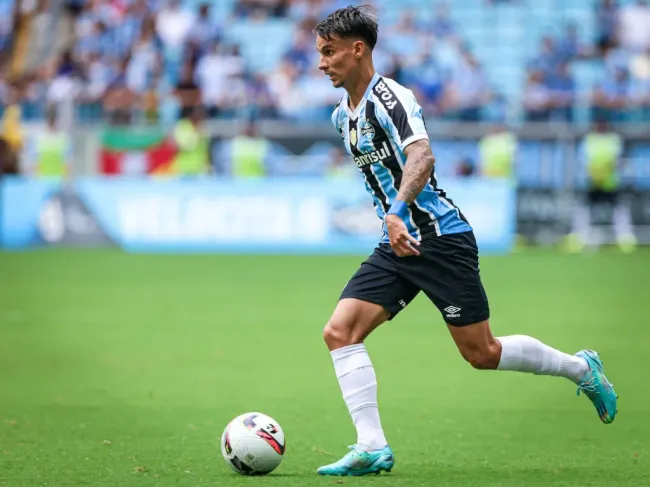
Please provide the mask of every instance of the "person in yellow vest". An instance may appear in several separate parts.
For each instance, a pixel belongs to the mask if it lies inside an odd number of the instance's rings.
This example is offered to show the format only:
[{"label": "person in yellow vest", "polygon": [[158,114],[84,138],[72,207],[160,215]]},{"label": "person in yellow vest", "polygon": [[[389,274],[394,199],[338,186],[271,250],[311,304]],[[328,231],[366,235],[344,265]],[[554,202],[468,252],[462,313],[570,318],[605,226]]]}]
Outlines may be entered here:
[{"label": "person in yellow vest", "polygon": [[[479,143],[479,164],[481,176],[490,179],[502,179],[508,181],[513,185],[516,185],[517,181],[515,166],[518,143],[516,135],[511,132],[505,124],[499,124],[491,132],[482,137]],[[520,234],[515,234],[515,245],[513,250],[517,252],[524,249],[528,244],[524,236]]]},{"label": "person in yellow vest", "polygon": [[188,118],[183,118],[178,121],[173,132],[173,137],[178,150],[172,166],[172,172],[175,175],[186,176],[201,176],[210,173],[209,138],[203,133],[202,126],[202,122],[203,118],[201,109],[195,108]]},{"label": "person in yellow vest", "polygon": [[498,125],[492,132],[487,134],[480,140],[479,145],[480,161],[481,173],[484,177],[509,179],[515,182],[515,160],[517,149],[517,139],[515,135],[509,131],[505,125]]},{"label": "person in yellow vest", "polygon": [[231,144],[231,175],[235,178],[246,178],[261,177],[266,174],[266,158],[269,153],[270,147],[269,141],[264,137],[259,135],[255,121],[251,120],[247,124],[244,130],[232,139]]},{"label": "person in yellow vest", "polygon": [[57,127],[57,117],[55,109],[51,108],[47,113],[46,125],[45,130],[36,133],[30,143],[31,144],[28,157],[29,163],[28,171],[37,177],[58,179],[65,177],[68,173],[69,163],[72,157],[72,144],[69,136],[65,131],[61,130]]},{"label": "person in yellow vest", "polygon": [[347,157],[339,147],[333,147],[330,153],[330,163],[326,169],[325,176],[330,179],[351,179],[357,177],[359,173],[357,166],[353,164],[351,160]]},{"label": "person in yellow vest", "polygon": [[636,249],[637,240],[633,232],[630,210],[628,206],[621,201],[620,194],[620,180],[621,158],[623,151],[623,142],[621,136],[610,129],[606,120],[600,120],[595,125],[594,129],[584,137],[582,151],[588,181],[587,198],[587,206],[579,205],[574,213],[573,231],[567,238],[567,250],[575,252],[581,251],[588,243],[598,247],[600,239],[593,235],[592,222],[593,210],[603,205],[609,205],[612,209],[612,222],[617,243],[622,251],[630,252]]}]

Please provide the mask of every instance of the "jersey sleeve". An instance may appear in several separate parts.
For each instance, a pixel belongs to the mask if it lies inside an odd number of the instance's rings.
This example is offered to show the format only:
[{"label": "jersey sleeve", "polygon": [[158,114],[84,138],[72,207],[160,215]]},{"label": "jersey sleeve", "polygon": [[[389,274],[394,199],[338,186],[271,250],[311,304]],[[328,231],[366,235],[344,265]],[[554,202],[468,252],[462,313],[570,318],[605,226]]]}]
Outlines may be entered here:
[{"label": "jersey sleeve", "polygon": [[411,90],[405,88],[396,83],[382,79],[374,86],[374,96],[380,107],[378,119],[383,128],[390,134],[401,151],[417,140],[428,139],[425,123],[422,114],[422,110]]},{"label": "jersey sleeve", "polygon": [[337,132],[341,133],[341,129],[339,125],[339,114],[341,102],[341,100],[339,100],[331,116],[331,120],[333,125],[337,131]]}]

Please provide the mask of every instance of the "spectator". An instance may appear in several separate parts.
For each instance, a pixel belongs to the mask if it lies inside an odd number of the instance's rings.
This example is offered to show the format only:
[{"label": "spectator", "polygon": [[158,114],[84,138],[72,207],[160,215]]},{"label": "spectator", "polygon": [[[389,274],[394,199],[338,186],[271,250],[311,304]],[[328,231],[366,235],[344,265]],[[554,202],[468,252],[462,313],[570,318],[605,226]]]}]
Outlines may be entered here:
[{"label": "spectator", "polygon": [[277,118],[278,114],[276,104],[265,77],[261,74],[257,72],[252,78],[248,86],[249,92],[247,98],[251,105],[251,116],[258,119],[262,119]]},{"label": "spectator", "polygon": [[646,0],[637,0],[636,4],[629,4],[622,7],[620,12],[618,28],[618,37],[620,45],[624,48],[634,52],[642,52],[650,47],[650,10]]},{"label": "spectator", "polygon": [[215,42],[219,41],[221,39],[219,26],[211,19],[210,8],[210,4],[206,3],[200,5],[198,18],[190,35],[190,40],[198,47],[199,55],[205,54]]},{"label": "spectator", "polygon": [[555,40],[549,36],[544,36],[541,41],[541,49],[539,54],[534,58],[529,67],[534,70],[542,73],[545,77],[553,74],[556,70],[560,60],[556,46]]},{"label": "spectator", "polygon": [[602,0],[596,8],[595,17],[596,15],[597,33],[596,44],[599,50],[600,55],[603,56],[606,50],[610,48],[616,42],[618,18],[618,8],[616,0]]},{"label": "spectator", "polygon": [[134,93],[141,94],[150,88],[152,84],[152,80],[157,77],[162,68],[162,57],[156,47],[154,40],[154,34],[152,26],[148,25],[142,28],[138,39],[133,46],[131,53],[131,59],[128,65],[126,76],[127,85]]},{"label": "spectator", "polygon": [[447,4],[440,2],[436,7],[436,16],[429,26],[426,26],[426,31],[431,32],[439,39],[447,39],[453,37],[455,34],[455,30],[453,24],[449,18],[449,9]]},{"label": "spectator", "polygon": [[214,42],[210,51],[200,59],[196,67],[195,77],[196,83],[201,90],[202,102],[207,112],[210,117],[216,117],[219,113],[220,100],[226,95],[228,89],[227,84],[228,75],[223,68],[225,63],[224,58],[221,53],[221,44]]},{"label": "spectator", "polygon": [[243,18],[254,17],[258,18],[275,17],[282,17],[287,14],[288,4],[288,0],[237,0],[234,7],[234,15],[239,18]]},{"label": "spectator", "polygon": [[157,32],[166,47],[172,48],[175,51],[179,51],[191,32],[194,26],[194,18],[190,13],[181,7],[180,0],[168,0],[168,2],[158,14],[156,21],[156,28]]},{"label": "spectator", "polygon": [[566,26],[564,35],[559,39],[557,47],[557,59],[559,63],[567,63],[581,57],[584,57],[586,53],[580,44],[578,36],[578,29],[576,23],[570,23]]},{"label": "spectator", "polygon": [[81,64],[76,61],[71,51],[67,49],[58,60],[53,67],[53,78],[47,89],[47,99],[48,105],[54,105],[57,111],[59,121],[66,127],[70,127],[73,122],[74,114],[74,105],[77,100],[83,93],[83,89],[84,73]]},{"label": "spectator", "polygon": [[647,51],[638,55],[634,56],[630,64],[631,77],[630,90],[630,96],[631,100],[640,112],[640,119],[645,122],[650,122],[650,48]]},{"label": "spectator", "polygon": [[[183,66],[181,76],[173,91],[178,100],[180,105],[180,118],[186,118],[196,111],[197,108],[201,106],[201,92],[193,77],[193,65],[187,61]],[[206,109],[210,112],[212,110],[216,110],[216,105],[212,106],[206,105]]]},{"label": "spectator", "polygon": [[565,62],[559,65],[556,72],[550,79],[548,85],[550,92],[550,98],[549,103],[551,120],[569,122],[573,121],[573,105],[575,101],[576,94],[575,83],[569,71],[568,63]]},{"label": "spectator", "polygon": [[128,124],[132,123],[132,110],[138,100],[137,95],[128,86],[126,74],[130,59],[127,58],[117,64],[117,73],[108,86],[103,100],[104,110],[109,115],[109,121],[114,124]]},{"label": "spectator", "polygon": [[540,71],[531,70],[529,73],[523,96],[523,103],[525,111],[525,117],[527,121],[534,122],[548,121],[549,117],[549,109],[551,101],[551,93],[548,87],[545,83],[545,75]]},{"label": "spectator", "polygon": [[593,119],[603,119],[609,122],[621,122],[625,120],[626,110],[629,101],[630,89],[629,73],[623,69],[617,69],[613,75],[609,74],[601,85],[596,88],[593,95]]},{"label": "spectator", "polygon": [[434,52],[430,51],[424,51],[420,59],[404,70],[403,80],[406,85],[414,91],[419,102],[422,107],[425,114],[438,114],[442,107],[444,91],[444,81],[442,69],[435,56]]},{"label": "spectator", "polygon": [[[280,117],[287,119],[293,119],[299,116],[302,109],[307,100],[303,99],[303,93],[294,90],[294,86],[298,79],[298,74],[297,70],[292,64],[284,59],[273,72],[269,76],[268,85],[275,102]],[[291,96],[286,95],[291,92]]]},{"label": "spectator", "polygon": [[480,120],[483,107],[489,102],[490,96],[485,76],[480,65],[476,59],[472,54],[465,52],[461,61],[452,76],[452,78],[445,88],[445,100],[444,104],[447,110],[460,120],[467,122],[476,122]]},{"label": "spectator", "polygon": [[285,59],[297,68],[299,74],[302,75],[311,70],[315,63],[314,58],[314,54],[315,52],[311,35],[307,31],[300,29],[297,33],[293,44],[284,56]]},{"label": "spectator", "polygon": [[7,174],[17,172],[17,155],[23,148],[25,137],[25,131],[22,124],[22,115],[19,103],[20,97],[20,90],[19,86],[13,85],[8,87],[7,93],[6,106],[2,115],[1,123],[0,140],[1,144],[0,151],[0,161],[2,173]]}]

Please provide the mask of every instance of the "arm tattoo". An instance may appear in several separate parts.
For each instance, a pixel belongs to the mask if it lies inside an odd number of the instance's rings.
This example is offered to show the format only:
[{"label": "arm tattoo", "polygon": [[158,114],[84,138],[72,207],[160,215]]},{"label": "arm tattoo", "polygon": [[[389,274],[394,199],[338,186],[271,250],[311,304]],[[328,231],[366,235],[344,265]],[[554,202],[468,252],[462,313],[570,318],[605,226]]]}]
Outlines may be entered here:
[{"label": "arm tattoo", "polygon": [[403,170],[403,174],[397,198],[409,204],[413,202],[424,188],[432,173],[435,162],[428,140],[422,139],[408,145],[404,151],[407,161]]}]

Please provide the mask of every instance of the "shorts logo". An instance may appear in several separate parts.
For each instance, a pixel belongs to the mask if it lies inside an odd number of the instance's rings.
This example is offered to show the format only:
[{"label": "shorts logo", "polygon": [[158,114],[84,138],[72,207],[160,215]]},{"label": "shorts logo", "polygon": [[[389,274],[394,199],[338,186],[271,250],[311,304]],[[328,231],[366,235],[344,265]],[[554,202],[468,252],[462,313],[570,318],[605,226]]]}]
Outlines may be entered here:
[{"label": "shorts logo", "polygon": [[457,318],[461,315],[457,313],[462,310],[460,308],[452,306],[449,306],[443,310],[447,312],[446,318]]},{"label": "shorts logo", "polygon": [[401,298],[398,302],[399,305],[403,308],[407,307],[406,306],[406,302],[402,299]]}]

